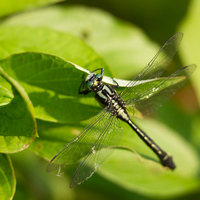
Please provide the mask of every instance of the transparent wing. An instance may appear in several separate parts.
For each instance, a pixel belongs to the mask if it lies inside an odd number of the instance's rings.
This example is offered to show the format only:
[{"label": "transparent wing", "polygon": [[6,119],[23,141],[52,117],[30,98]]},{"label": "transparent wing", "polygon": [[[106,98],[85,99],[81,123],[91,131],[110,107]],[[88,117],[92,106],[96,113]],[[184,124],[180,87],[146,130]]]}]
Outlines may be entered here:
[{"label": "transparent wing", "polygon": [[115,146],[118,145],[121,139],[123,134],[123,130],[122,127],[120,127],[118,119],[115,116],[111,115],[109,120],[106,122],[101,134],[90,151],[79,166],[76,171],[71,181],[70,187],[73,188],[81,183],[93,175],[93,174],[97,169],[100,164],[113,152],[114,148],[111,148],[111,146]]},{"label": "transparent wing", "polygon": [[149,82],[148,84],[152,86],[147,90],[142,92],[142,86],[141,88],[141,92],[138,88],[138,86],[135,86],[134,90],[131,91],[134,92],[135,97],[128,99],[126,102],[128,106],[133,106],[143,114],[143,116],[151,113],[159,107],[165,102],[183,85],[187,79],[193,72],[196,68],[196,65],[190,65],[185,67],[184,67],[172,74],[168,77],[166,78],[162,78],[155,81],[153,87]]},{"label": "transparent wing", "polygon": [[108,110],[108,108],[104,108],[90,123],[89,125],[85,127],[83,131],[71,142],[64,147],[49,163],[46,170],[47,172],[51,172],[56,170],[60,170],[63,167],[78,160],[88,154],[88,153],[91,149],[98,138],[102,131],[102,130],[109,119],[111,115],[111,114]]},{"label": "transparent wing", "polygon": [[[177,33],[167,41],[154,57],[144,69],[131,81],[127,84],[126,88],[125,88],[121,91],[120,96],[123,97],[124,102],[125,101],[137,95],[134,95],[134,86],[139,84],[140,81],[143,80],[159,78],[162,74],[163,72],[169,64],[175,54],[182,39],[183,35],[183,33]],[[147,90],[151,88],[146,88],[146,90]]]}]

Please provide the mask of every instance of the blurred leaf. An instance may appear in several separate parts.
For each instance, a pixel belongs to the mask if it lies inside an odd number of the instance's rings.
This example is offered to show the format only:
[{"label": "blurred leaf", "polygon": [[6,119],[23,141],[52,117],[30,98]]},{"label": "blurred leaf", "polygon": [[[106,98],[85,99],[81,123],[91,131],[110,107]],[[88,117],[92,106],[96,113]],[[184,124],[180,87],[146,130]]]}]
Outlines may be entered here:
[{"label": "blurred leaf", "polygon": [[[173,174],[176,173],[184,177],[193,177],[197,176],[199,170],[200,170],[199,166],[199,162],[198,155],[194,148],[177,134],[177,133],[170,129],[166,126],[162,124],[158,123],[159,122],[154,120],[148,119],[135,119],[136,124],[150,136],[164,151],[169,152],[172,156],[177,167],[173,172]],[[146,158],[158,161],[157,156],[150,150],[148,146],[146,146],[140,138],[133,132],[130,133],[129,126],[125,123],[123,123],[124,131],[124,136],[120,144],[121,145],[130,148],[133,152],[134,150],[139,153]],[[162,169],[163,167],[159,164],[158,166],[155,162],[153,163]],[[189,167],[184,163],[190,163],[190,167]]]},{"label": "blurred leaf", "polygon": [[[192,126],[193,130],[193,134],[191,135],[190,136],[192,141],[196,146],[200,153],[200,115],[199,117],[198,115],[195,119],[194,121],[193,119],[193,128]],[[200,154],[199,155],[199,161],[200,159]]]},{"label": "blurred leaf", "polygon": [[69,184],[67,179],[63,179],[52,175],[45,172],[45,168],[47,163],[42,159],[27,149],[25,150],[11,155],[12,161],[15,168],[15,172],[17,180],[16,193],[13,200],[47,200],[45,199],[52,200],[61,200],[65,199],[70,200],[74,200],[73,195],[74,191],[69,189],[68,184]]},{"label": "blurred leaf", "polygon": [[147,195],[153,198],[170,198],[174,197],[178,195],[182,195],[199,189],[199,181],[193,177],[187,178],[178,174],[173,171],[168,171],[164,169],[160,169],[151,163],[149,162],[138,162],[138,159],[134,155],[127,151],[122,151],[116,150],[112,156],[103,164],[99,171],[99,173],[103,176],[121,187],[133,192],[137,191],[139,193]]},{"label": "blurred leaf", "polygon": [[[121,150],[122,151],[116,150],[112,156],[105,161],[100,168],[99,173],[116,184],[130,191],[134,191],[154,197],[163,197],[167,198],[197,190],[199,187],[198,175],[199,171],[199,159],[197,154],[191,146],[166,127],[152,120],[141,120],[136,122],[143,130],[147,130],[147,134],[163,149],[171,154],[177,167],[174,171],[168,170],[156,162],[152,162],[149,158],[153,160],[158,160],[156,156],[140,139],[135,133],[129,131],[130,128],[124,123],[123,125],[124,129],[124,136],[120,144],[123,147],[128,147],[131,151],[135,152],[135,155],[130,153],[129,151]],[[138,153],[144,157],[142,158],[136,153]],[[189,165],[185,163],[190,163]]]},{"label": "blurred leaf", "polygon": [[[141,30],[137,27],[124,22],[101,10],[79,6],[55,6],[36,11],[19,15],[9,19],[3,23],[6,26],[24,25],[34,27],[47,27],[67,33],[73,34],[83,39],[99,53],[106,61],[113,70],[115,77],[122,78],[126,77],[131,77],[148,63],[154,55],[158,49]],[[85,67],[75,60],[73,61],[68,58],[63,57],[83,67]],[[69,49],[68,45],[63,46],[63,50]],[[84,54],[78,54],[80,57]],[[60,56],[60,54],[55,54]]]},{"label": "blurred leaf", "polygon": [[[199,22],[200,14],[200,2],[196,0],[192,0],[186,16],[181,25],[178,29],[184,31],[186,38],[182,46],[181,53],[182,59],[186,62],[192,62],[196,64],[197,64],[197,69],[192,77],[194,87],[197,95],[198,101],[199,104],[197,104],[196,109],[196,114],[192,121],[192,131],[190,135],[189,134],[189,139],[193,142],[194,146],[195,144],[197,149],[200,153],[200,145],[199,138],[200,132],[199,125],[200,117],[199,113],[200,95],[200,86],[199,82],[200,78],[200,56],[199,58],[200,46],[199,38],[200,32]],[[200,178],[200,171],[199,173],[199,180]],[[200,161],[200,155],[199,157],[199,163]]]},{"label": "blurred leaf", "polygon": [[111,73],[108,68],[104,60],[98,55],[88,46],[81,40],[75,37],[70,34],[63,33],[55,31],[45,28],[33,28],[21,26],[16,27],[0,27],[0,34],[1,35],[0,42],[0,59],[4,59],[13,54],[30,51],[34,51],[46,53],[55,55],[74,63],[84,68],[88,69],[92,71],[93,70],[101,67],[106,68],[106,75],[111,76]]},{"label": "blurred leaf", "polygon": [[0,199],[3,200],[12,199],[14,195],[15,192],[16,182],[15,176],[13,168],[10,157],[8,155],[4,154],[0,154]]},{"label": "blurred leaf", "polygon": [[182,23],[182,24],[179,29],[180,30],[184,32],[185,36],[184,42],[183,42],[181,50],[182,54],[181,55],[185,63],[193,63],[197,64],[197,69],[192,77],[194,82],[194,87],[195,87],[199,102],[200,102],[200,86],[199,82],[200,76],[200,56],[199,58],[200,46],[199,40],[200,30],[199,22],[200,16],[200,1],[196,0],[193,0],[186,16]]},{"label": "blurred leaf", "polygon": [[12,101],[13,96],[10,92],[10,91],[0,85],[0,106],[5,105],[9,103],[10,103],[11,99]]},{"label": "blurred leaf", "polygon": [[98,104],[93,97],[90,97],[78,94],[78,89],[81,83],[83,73],[75,68],[72,64],[57,57],[51,55],[39,53],[30,52],[28,53],[16,54],[4,60],[0,61],[1,65],[5,71],[22,85],[28,94],[34,106],[35,110],[35,115],[37,118],[49,121],[66,122],[75,122],[83,120],[88,118],[97,113],[100,109]]},{"label": "blurred leaf", "polygon": [[[109,157],[105,164],[103,164],[99,171],[104,177],[125,188],[132,191],[139,191],[146,194],[159,196],[164,194],[167,196],[181,194],[187,191],[191,191],[196,189],[198,185],[196,178],[199,168],[198,158],[194,150],[184,141],[179,137],[174,134],[171,130],[167,130],[165,126],[160,125],[152,120],[143,120],[139,123],[140,127],[145,127],[144,130],[148,130],[148,134],[165,150],[171,153],[177,166],[176,170],[172,172],[164,169],[162,165],[159,162],[157,157],[130,128],[126,123],[123,123],[124,131],[124,136],[119,146],[136,153],[135,155],[123,150],[113,156]],[[39,155],[49,160],[53,158],[60,150],[76,137],[88,122],[89,120],[83,124],[72,124],[69,126],[38,121],[38,131],[41,138],[38,138],[31,144],[30,149]],[[152,186],[152,181],[159,184],[159,191],[157,185]],[[190,167],[189,167],[184,163],[190,163]],[[177,179],[176,186],[173,179]],[[137,178],[133,175],[137,173]],[[93,141],[93,137],[89,142]]]},{"label": "blurred leaf", "polygon": [[[26,27],[22,28],[16,27],[8,27],[0,29],[1,34],[0,45],[1,43],[0,50],[2,58],[4,58],[11,54],[26,51],[36,51],[45,52],[58,55],[85,68],[92,70],[101,67],[105,68],[105,73],[109,76],[111,74],[106,64],[93,50],[80,40],[70,35],[57,32],[49,29],[39,28],[30,28]],[[81,83],[83,73],[79,71],[73,71],[70,79],[74,79],[75,83],[74,85],[69,80],[67,86],[70,84],[70,88],[63,85],[64,81],[60,79],[56,86],[54,84],[59,77],[59,75],[67,77],[69,71],[65,69],[65,74],[61,75],[61,70],[57,69],[58,76],[53,75],[53,70],[45,73],[51,76],[53,82],[51,83],[51,87],[47,86],[49,82],[44,86],[44,80],[39,85],[43,87],[40,91],[40,98],[43,98],[46,107],[48,105],[47,101],[49,96],[52,103],[48,110],[44,110],[38,99],[34,99],[31,97],[37,97],[38,93],[33,92],[38,92],[39,88],[34,87],[34,88],[29,85],[21,83],[27,91],[33,93],[29,96],[33,102],[34,106],[38,108],[36,112],[37,117],[44,119],[46,118],[48,112],[48,120],[67,122],[71,121],[72,117],[75,121],[85,119],[93,115],[89,112],[85,113],[81,118],[82,119],[74,117],[74,115],[80,116],[77,112],[73,112],[73,116],[69,118],[68,108],[67,106],[69,101],[72,101],[69,96],[69,94],[73,94],[73,101],[82,101],[75,98],[78,94],[78,89]],[[4,70],[8,71],[8,67],[12,63],[13,66],[9,67],[10,72],[17,80],[22,81],[14,75],[11,68],[14,66],[19,69],[29,67],[30,61],[35,62],[33,65],[35,70],[39,70],[37,65],[45,62],[48,66],[48,59],[52,66],[55,66],[49,55],[46,61],[44,61],[39,59],[38,63],[34,61],[38,58],[31,58],[27,53],[27,59],[20,60],[20,55],[9,58],[1,62],[3,66],[3,62],[7,63]],[[99,109],[96,102],[92,103],[90,102],[89,110],[93,111],[95,115]],[[26,70],[26,71],[17,72],[18,76],[20,72],[24,76],[33,71]],[[81,102],[87,107],[89,96]],[[61,113],[58,113],[55,108],[61,105],[66,106],[60,108]],[[60,65],[65,64],[65,62],[60,59]],[[58,116],[51,117],[52,112]],[[42,116],[42,112],[46,112],[46,116]],[[53,89],[55,91],[47,91],[47,89]],[[77,111],[82,106],[78,106],[76,110]],[[13,60],[18,57],[19,57],[19,60]],[[38,83],[33,84],[38,87]],[[68,98],[64,94],[68,93]],[[64,88],[55,88],[60,86]],[[95,104],[93,108],[90,106]],[[43,70],[41,65],[40,70]],[[60,98],[59,104],[57,102]],[[24,60],[24,66],[22,66]]]},{"label": "blurred leaf", "polygon": [[0,106],[0,116],[1,114],[0,123],[0,152],[7,153],[12,153],[18,151],[20,151],[28,147],[35,137],[36,133],[36,122],[34,117],[32,104],[29,99],[23,88],[12,78],[9,76],[0,68],[0,75],[7,81],[12,85],[14,93],[14,97],[10,103],[6,105]]},{"label": "blurred leaf", "polygon": [[154,0],[148,1],[150,0],[122,0],[124,1],[118,0],[109,0],[105,1],[97,0],[93,1],[89,0],[68,0],[67,3],[69,4],[82,5],[90,7],[96,7],[106,11],[115,16],[119,18],[127,21],[130,23],[135,24],[140,27],[142,27],[143,31],[154,40],[159,42],[162,45],[166,38],[168,38],[174,34],[177,30],[177,24],[179,24],[182,19],[187,11],[188,6],[189,6],[191,1],[186,0],[166,1]]},{"label": "blurred leaf", "polygon": [[41,6],[51,4],[57,2],[64,1],[62,0],[16,0],[18,1],[12,0],[2,0],[0,3],[0,17],[5,16],[9,14],[10,14],[26,9],[30,9],[32,8]]}]

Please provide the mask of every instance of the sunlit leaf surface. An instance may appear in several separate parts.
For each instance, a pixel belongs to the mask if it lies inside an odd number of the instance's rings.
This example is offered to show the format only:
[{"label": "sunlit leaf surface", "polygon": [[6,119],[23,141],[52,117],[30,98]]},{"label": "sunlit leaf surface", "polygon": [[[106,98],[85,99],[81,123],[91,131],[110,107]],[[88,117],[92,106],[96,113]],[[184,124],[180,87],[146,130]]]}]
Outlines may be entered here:
[{"label": "sunlit leaf surface", "polygon": [[12,78],[9,76],[0,68],[0,75],[8,82],[12,85],[13,89],[14,96],[12,100],[8,103],[7,101],[3,101],[7,103],[6,104],[0,106],[0,152],[7,153],[11,153],[22,150],[28,147],[35,137],[36,133],[36,124],[35,117],[34,117],[32,104],[29,99],[23,88]]},{"label": "sunlit leaf surface", "polygon": [[1,200],[3,200],[12,199],[14,195],[15,191],[16,183],[15,175],[14,174],[14,170],[9,156],[5,154],[0,154],[0,196]]}]

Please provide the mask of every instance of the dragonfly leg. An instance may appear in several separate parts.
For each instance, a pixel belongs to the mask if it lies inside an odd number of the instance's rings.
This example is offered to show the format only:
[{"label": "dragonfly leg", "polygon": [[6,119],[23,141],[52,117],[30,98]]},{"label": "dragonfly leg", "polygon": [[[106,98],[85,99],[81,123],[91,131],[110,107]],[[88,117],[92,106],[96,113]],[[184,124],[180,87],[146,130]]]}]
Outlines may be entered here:
[{"label": "dragonfly leg", "polygon": [[112,77],[113,82],[117,84],[112,87],[117,88],[119,87],[119,86],[118,82],[113,78]]}]

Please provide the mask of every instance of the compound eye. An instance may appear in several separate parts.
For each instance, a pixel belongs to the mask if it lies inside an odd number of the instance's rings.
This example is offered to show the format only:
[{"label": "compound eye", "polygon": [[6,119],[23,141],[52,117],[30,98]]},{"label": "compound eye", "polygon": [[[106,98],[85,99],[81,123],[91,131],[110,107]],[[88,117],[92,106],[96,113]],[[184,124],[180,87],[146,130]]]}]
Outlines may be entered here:
[{"label": "compound eye", "polygon": [[86,84],[87,89],[90,90],[93,85],[93,81],[88,81]]},{"label": "compound eye", "polygon": [[103,76],[100,74],[96,74],[96,77],[98,81],[101,81]]}]

